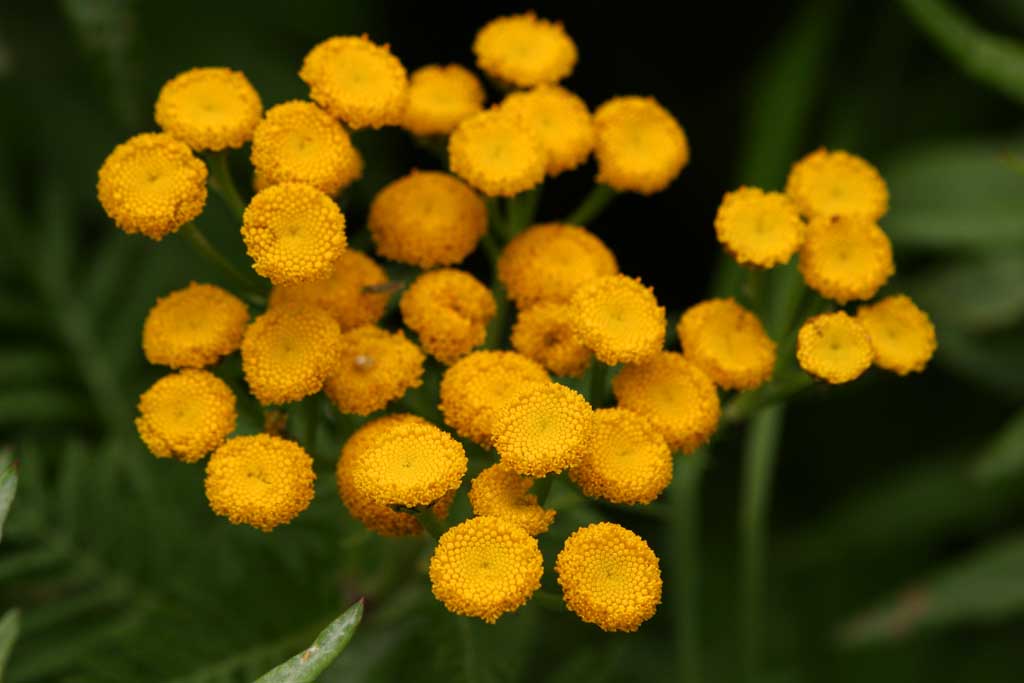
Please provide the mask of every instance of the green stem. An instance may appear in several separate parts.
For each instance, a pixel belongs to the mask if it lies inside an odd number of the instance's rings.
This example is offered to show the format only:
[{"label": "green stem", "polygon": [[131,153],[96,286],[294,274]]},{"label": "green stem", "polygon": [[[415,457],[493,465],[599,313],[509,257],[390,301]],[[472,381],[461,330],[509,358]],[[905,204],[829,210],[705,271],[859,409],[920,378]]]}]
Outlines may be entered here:
[{"label": "green stem", "polygon": [[210,175],[210,185],[221,198],[239,221],[241,220],[245,209],[245,204],[232,177],[228,163],[227,150],[208,155],[207,159]]},{"label": "green stem", "polygon": [[239,270],[218,250],[210,242],[194,222],[183,225],[179,232],[194,251],[220,270],[240,287],[252,304],[261,305],[265,303],[265,296],[261,293],[265,288],[262,281]]},{"label": "green stem", "polygon": [[673,585],[675,628],[675,646],[679,679],[687,683],[695,683],[701,680],[701,610],[700,606],[701,584],[701,505],[700,486],[709,455],[706,446],[687,456],[676,454],[674,482],[670,490],[670,546],[675,554],[672,579]]},{"label": "green stem", "polygon": [[592,362],[590,370],[590,378],[588,398],[591,404],[595,409],[603,407],[607,400],[606,390],[607,386],[607,376],[609,367],[595,358]]},{"label": "green stem", "polygon": [[569,216],[565,222],[574,225],[586,226],[598,217],[618,194],[614,189],[602,184],[596,184],[573,212]]},{"label": "green stem", "polygon": [[501,254],[501,249],[492,233],[487,232],[481,240],[480,245],[486,255],[491,266],[492,271],[496,276],[497,262]]},{"label": "green stem", "polygon": [[498,197],[487,197],[485,201],[488,217],[489,233],[495,236],[502,243],[507,242],[509,238],[507,234],[507,219],[502,210],[502,205]]},{"label": "green stem", "polygon": [[537,500],[537,504],[543,506],[546,502],[550,492],[554,478],[553,474],[536,480],[533,487]]},{"label": "green stem", "polygon": [[316,438],[319,425],[320,399],[319,399],[320,394],[308,397],[301,403],[300,412],[301,432],[299,436],[300,442],[311,456],[316,457]]},{"label": "green stem", "polygon": [[567,608],[561,596],[551,592],[540,589],[536,591],[533,597],[537,603],[546,609],[557,612],[565,612]]},{"label": "green stem", "polygon": [[507,222],[506,229],[507,237],[510,239],[527,227],[532,224],[535,216],[540,196],[540,186],[517,195],[507,200]]},{"label": "green stem", "polygon": [[746,420],[752,415],[766,407],[784,401],[806,388],[812,386],[814,381],[811,376],[801,371],[795,371],[790,374],[776,380],[756,390],[741,392],[724,405],[722,411],[722,423],[726,425],[735,424]]},{"label": "green stem", "polygon": [[443,532],[441,524],[430,508],[416,512],[415,515],[426,533],[432,537],[435,541],[439,539]]},{"label": "green stem", "polygon": [[487,348],[497,349],[502,347],[505,340],[509,305],[504,286],[495,274],[493,277],[492,290],[496,305],[496,312],[489,325],[485,344]]}]

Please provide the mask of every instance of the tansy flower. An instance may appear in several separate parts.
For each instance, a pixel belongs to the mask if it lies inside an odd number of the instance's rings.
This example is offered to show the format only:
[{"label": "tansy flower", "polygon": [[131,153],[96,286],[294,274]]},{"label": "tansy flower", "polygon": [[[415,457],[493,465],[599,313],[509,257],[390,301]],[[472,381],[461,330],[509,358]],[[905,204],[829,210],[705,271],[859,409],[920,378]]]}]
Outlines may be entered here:
[{"label": "tansy flower", "polygon": [[262,104],[259,95],[242,72],[220,67],[192,68],[176,76],[163,85],[155,105],[155,121],[163,130],[198,151],[210,150],[217,151],[227,148],[239,148],[250,139],[262,113]]},{"label": "tansy flower", "polygon": [[589,445],[593,429],[594,412],[585,398],[577,392],[561,384],[548,382],[526,390],[504,405],[493,424],[493,443],[502,463],[517,473],[535,477],[559,472],[578,463],[584,450]]},{"label": "tansy flower", "polygon": [[329,195],[335,195],[360,177],[362,172],[362,161],[341,124],[312,102],[293,100],[270,108],[253,133],[251,160],[255,173],[260,180],[259,190],[283,182],[297,182],[311,185]]},{"label": "tansy flower", "polygon": [[316,306],[328,312],[338,323],[343,331],[378,322],[385,312],[390,294],[376,289],[388,283],[388,275],[372,258],[361,252],[349,249],[340,255],[327,279],[273,287],[268,303],[272,307],[294,303]]},{"label": "tansy flower", "polygon": [[800,247],[804,240],[805,226],[794,203],[786,195],[776,192],[767,192],[755,187],[742,187],[725,195],[716,215],[714,224],[718,240],[738,263],[768,268],[787,262]]},{"label": "tansy flower", "polygon": [[211,455],[206,468],[205,490],[207,499],[214,513],[228,518],[232,524],[247,524],[268,533],[279,525],[288,523],[309,506],[314,496],[315,477],[312,459],[300,445],[293,441],[265,434],[249,436],[239,436],[229,440]]},{"label": "tansy flower", "polygon": [[567,304],[552,302],[541,302],[519,312],[511,333],[510,340],[513,348],[520,353],[540,363],[551,372],[557,375],[578,377],[582,375],[591,361],[592,353],[577,339],[569,321],[571,309]]},{"label": "tansy flower", "polygon": [[159,379],[141,395],[138,406],[140,416],[134,421],[139,435],[151,452],[158,457],[173,457],[187,463],[195,462],[222,444],[227,436],[235,429],[237,416],[235,396],[227,384],[206,370],[186,369]]},{"label": "tansy flower", "polygon": [[434,595],[449,611],[460,615],[480,618],[492,624],[503,614],[517,610],[540,588],[540,579],[543,573],[543,560],[537,540],[516,524],[494,517],[484,516],[470,519],[447,530],[439,540],[430,562],[429,573]]},{"label": "tansy flower", "polygon": [[539,139],[535,133],[518,119],[501,109],[493,107],[463,120],[451,134],[448,144],[449,165],[451,170],[485,195],[510,197],[530,189],[543,182],[547,160]]},{"label": "tansy flower", "polygon": [[745,390],[756,388],[770,379],[776,358],[776,345],[768,336],[757,316],[731,299],[710,299],[696,304],[683,313],[677,326],[678,334],[685,356],[704,371],[717,384],[723,388]]},{"label": "tansy flower", "polygon": [[858,308],[856,317],[867,330],[875,353],[874,363],[881,368],[903,375],[923,371],[937,348],[935,330],[927,314],[915,305],[909,297],[901,294],[888,297],[870,305],[863,305]]},{"label": "tansy flower", "polygon": [[593,351],[598,360],[607,364],[634,363],[649,357],[662,348],[665,336],[666,316],[664,307],[659,306],[651,288],[646,287],[638,280],[621,274],[592,279],[578,288],[570,301],[572,327],[581,342]]},{"label": "tansy flower", "polygon": [[496,18],[487,23],[477,34],[473,43],[473,51],[480,69],[497,80],[522,88],[549,83],[557,83],[571,74],[578,57],[577,48],[560,23],[538,18],[533,12]]},{"label": "tansy flower", "polygon": [[373,43],[365,35],[361,37],[352,36],[332,37],[316,45],[305,57],[299,76],[310,88],[310,97],[335,117],[340,119],[353,129],[370,126],[374,128],[401,123],[408,97],[408,81],[406,71],[398,58],[393,55],[387,45],[381,46]]},{"label": "tansy flower", "polygon": [[245,210],[241,232],[255,271],[268,278],[276,285],[320,280],[329,276],[338,258],[346,248],[345,219],[339,208],[329,196],[309,185],[289,182],[272,186],[255,195]]},{"label": "tansy flower", "polygon": [[622,408],[610,408],[596,411],[594,415],[594,430],[588,446],[584,451],[580,462],[569,470],[570,477],[587,497],[602,498],[614,503],[635,504],[647,504],[655,500],[667,487],[672,479],[672,455],[665,440],[647,419],[636,413]]},{"label": "tansy flower", "polygon": [[485,99],[485,92],[478,78],[469,70],[458,64],[443,65],[429,65],[419,68],[411,74],[408,95],[408,102],[401,127],[418,136],[447,136],[464,119],[482,110]]},{"label": "tansy flower", "polygon": [[689,149],[686,135],[676,119],[652,97],[626,96],[610,99],[600,106],[593,115],[596,132],[595,155],[598,167],[597,182],[605,184],[620,192],[633,192],[648,195],[664,190],[679,174],[689,160]]},{"label": "tansy flower", "polygon": [[502,463],[496,463],[479,473],[473,480],[468,495],[474,515],[497,517],[513,523],[523,528],[528,534],[535,536],[546,532],[554,520],[557,511],[543,508],[538,502],[536,495],[528,493],[535,480],[520,475]]},{"label": "tansy flower", "polygon": [[263,405],[277,405],[296,401],[320,391],[326,378],[335,368],[339,358],[340,332],[337,323],[325,312],[317,308],[291,305],[275,307],[255,319],[245,332],[241,347],[242,369],[251,392]]},{"label": "tansy flower", "polygon": [[178,290],[158,299],[147,315],[143,326],[142,345],[147,360],[152,364],[167,365],[173,368],[188,367],[201,367],[213,364],[221,357],[238,349],[249,318],[248,308],[241,300],[217,286],[192,282],[188,287]]},{"label": "tansy flower", "polygon": [[807,285],[826,298],[832,299],[842,304],[854,299],[863,300],[872,298],[894,272],[893,254],[889,239],[877,224],[865,219],[855,218],[822,218],[813,219],[808,227],[806,240],[801,250],[798,267]]},{"label": "tansy flower", "polygon": [[509,351],[479,351],[470,354],[456,362],[444,373],[440,387],[440,407],[445,423],[461,436],[488,448],[491,444],[493,422],[509,400],[533,386],[550,382],[550,378],[538,363],[517,353]]},{"label": "tansy flower", "polygon": [[487,211],[483,200],[465,184],[449,174],[433,171],[414,171],[408,175],[391,182],[376,195],[370,206],[368,225],[379,255],[389,259],[426,269],[440,265],[453,265],[462,261],[474,250],[487,229]]},{"label": "tansy flower", "polygon": [[618,273],[618,264],[612,251],[596,236],[582,227],[555,223],[533,225],[512,239],[503,250],[497,263],[497,276],[505,286],[509,298],[523,309],[541,301],[553,301],[567,303],[575,290],[582,284],[597,277]]},{"label": "tansy flower", "polygon": [[583,100],[573,93],[559,86],[543,85],[527,92],[512,92],[502,101],[501,108],[521,120],[537,136],[546,155],[547,162],[546,173],[553,177],[582,165],[587,160],[594,146],[595,133],[591,114]]},{"label": "tansy flower", "polygon": [[787,179],[786,192],[795,202],[804,216],[810,219],[821,217],[828,218],[835,216],[858,217],[868,221],[876,221],[884,215],[888,208],[888,191],[885,181],[874,167],[864,159],[844,151],[830,152],[824,148],[819,148],[794,164]]},{"label": "tansy flower", "polygon": [[496,305],[491,291],[478,280],[467,272],[446,268],[426,272],[417,277],[402,295],[399,305],[404,324],[417,333],[421,345],[425,351],[445,364],[451,364],[485,341],[487,325],[496,312]]},{"label": "tansy flower", "polygon": [[367,415],[386,406],[390,401],[401,397],[407,390],[421,385],[425,355],[400,331],[392,333],[371,324],[343,333],[341,337],[339,362],[325,383],[325,391],[340,412]]},{"label": "tansy flower", "polygon": [[797,358],[800,365],[807,372],[832,384],[844,383],[854,380],[866,371],[874,361],[874,352],[868,331],[858,320],[841,311],[814,316],[806,321],[799,330],[797,340]]},{"label": "tansy flower", "polygon": [[613,378],[612,385],[614,394],[620,406],[641,414],[662,434],[671,449],[689,453],[708,441],[717,427],[720,415],[720,403],[717,391],[712,381],[701,369],[678,353],[662,351],[643,362],[626,366]]},{"label": "tansy flower", "polygon": [[129,234],[140,233],[158,241],[195,218],[202,212],[207,196],[207,166],[194,156],[188,146],[169,135],[160,133],[144,133],[133,137],[116,147],[105,160],[98,173],[97,193],[104,210],[120,229]]}]

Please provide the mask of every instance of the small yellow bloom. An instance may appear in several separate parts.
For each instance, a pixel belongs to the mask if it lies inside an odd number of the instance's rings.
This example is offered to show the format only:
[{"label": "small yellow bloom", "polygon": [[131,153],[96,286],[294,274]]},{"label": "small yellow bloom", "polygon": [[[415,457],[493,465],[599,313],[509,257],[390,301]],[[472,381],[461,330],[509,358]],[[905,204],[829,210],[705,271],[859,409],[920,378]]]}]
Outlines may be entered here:
[{"label": "small yellow bloom", "polygon": [[755,187],[742,187],[725,195],[716,215],[714,223],[718,240],[729,253],[741,264],[768,268],[788,262],[804,241],[805,227],[795,203],[783,193],[767,192]]},{"label": "small yellow bloom", "polygon": [[158,457],[172,457],[187,463],[195,462],[218,447],[235,428],[237,418],[235,397],[228,385],[206,370],[186,369],[159,379],[141,395],[138,406],[140,415],[134,420],[139,435],[151,452]]},{"label": "small yellow bloom", "polygon": [[798,267],[807,285],[823,296],[843,304],[851,300],[864,300],[872,298],[895,271],[890,241],[878,225],[866,219],[854,218],[823,218],[812,219],[808,227],[806,240],[801,250]]},{"label": "small yellow bloom", "polygon": [[451,364],[485,341],[488,323],[496,312],[496,305],[491,291],[477,279],[465,271],[446,268],[426,272],[417,277],[402,295],[399,306],[404,324],[416,333],[424,350],[444,364]]},{"label": "small yellow bloom", "polygon": [[812,152],[794,164],[787,179],[786,191],[807,218],[856,217],[875,222],[887,212],[889,197],[886,183],[875,167],[861,157],[842,151],[830,152],[822,147]]},{"label": "small yellow bloom", "polygon": [[447,266],[459,263],[472,253],[487,230],[487,211],[483,200],[465,184],[446,172],[415,171],[388,184],[374,198],[370,206],[368,225],[379,256],[425,269],[440,265]]},{"label": "small yellow bloom", "polygon": [[249,318],[249,312],[244,302],[216,285],[192,283],[188,286],[158,299],[147,315],[143,326],[142,345],[147,360],[152,364],[165,365],[175,368],[188,367],[198,368],[213,364],[220,358],[238,349]]},{"label": "small yellow bloom", "polygon": [[577,392],[561,384],[548,382],[526,390],[503,406],[493,425],[493,443],[502,463],[519,474],[537,477],[560,472],[578,463],[589,444],[593,430],[594,412],[585,398]]},{"label": "small yellow bloom", "polygon": [[858,308],[856,317],[868,332],[875,352],[874,364],[882,368],[902,375],[923,371],[937,348],[935,330],[927,314],[915,305],[907,295],[893,295],[870,305],[863,305]]},{"label": "small yellow bloom", "polygon": [[592,279],[577,289],[570,302],[572,327],[583,345],[592,350],[599,361],[610,365],[639,362],[658,352],[663,347],[666,328],[665,307],[659,306],[652,289],[643,285],[640,281],[621,274]]},{"label": "small yellow bloom", "polygon": [[510,340],[513,348],[520,353],[540,363],[548,370],[557,375],[578,377],[582,375],[592,360],[592,353],[577,339],[569,321],[571,309],[567,304],[554,302],[541,302],[519,312],[511,333]]},{"label": "small yellow bloom", "polygon": [[556,516],[556,511],[543,508],[538,502],[536,495],[528,493],[535,480],[520,475],[502,463],[497,463],[482,471],[473,480],[468,496],[474,514],[478,516],[491,516],[503,519],[519,526],[532,536],[536,536],[547,531]]},{"label": "small yellow bloom", "polygon": [[448,143],[449,165],[451,170],[485,195],[510,197],[533,188],[543,182],[547,160],[537,135],[518,119],[501,109],[493,107],[463,120],[452,133]]},{"label": "small yellow bloom", "polygon": [[555,567],[567,607],[585,622],[595,624],[605,631],[636,632],[643,622],[652,617],[661,601],[662,583],[658,559],[647,543],[637,534],[614,523],[602,522],[580,528],[568,538],[557,558]]},{"label": "small yellow bloom", "polygon": [[427,65],[416,70],[410,75],[409,98],[401,127],[418,136],[447,136],[463,120],[482,110],[485,100],[485,93],[482,85],[474,73],[459,64]]},{"label": "small yellow bloom", "polygon": [[129,234],[139,233],[158,241],[201,214],[207,198],[207,169],[205,164],[193,154],[188,146],[169,135],[160,133],[144,133],[133,137],[116,147],[105,160],[98,173],[97,193],[104,210],[120,229]]},{"label": "small yellow bloom", "polygon": [[841,311],[818,315],[807,320],[799,330],[797,341],[797,358],[800,365],[807,372],[832,384],[839,384],[854,380],[870,367],[874,359],[874,352],[868,331],[858,320]]},{"label": "small yellow bloom", "polygon": [[242,72],[220,67],[192,68],[175,76],[162,87],[155,105],[155,121],[163,130],[198,151],[218,151],[227,148],[239,148],[250,139],[262,113],[262,103],[259,95]]},{"label": "small yellow bloom", "polygon": [[430,562],[429,573],[434,595],[452,613],[482,619],[493,624],[503,614],[517,610],[540,588],[540,579],[543,573],[543,559],[537,541],[518,525],[495,517],[484,516],[470,519],[447,530],[440,538]]},{"label": "small yellow bloom", "polygon": [[677,327],[678,334],[685,356],[704,371],[715,383],[724,388],[743,390],[754,389],[770,379],[776,361],[776,345],[768,336],[757,316],[731,299],[709,299],[690,307],[681,317]]},{"label": "small yellow bloom", "polygon": [[270,279],[275,285],[322,280],[330,275],[338,258],[346,248],[345,217],[331,198],[321,191],[309,185],[289,182],[271,186],[255,195],[244,212],[241,233],[256,272]]},{"label": "small yellow bloom", "polygon": [[308,507],[314,496],[314,482],[316,478],[312,459],[301,446],[293,441],[265,434],[233,437],[212,454],[206,468],[205,491],[210,506],[214,513],[228,518],[232,524],[247,524],[267,533],[282,524],[287,524]]},{"label": "small yellow bloom", "polygon": [[389,402],[404,395],[407,390],[421,385],[425,356],[415,344],[407,339],[401,331],[392,333],[370,324],[341,334],[340,360],[325,384],[325,391],[340,412],[365,415],[386,407]]},{"label": "small yellow bloom", "polygon": [[653,98],[636,96],[614,97],[600,106],[594,114],[596,133],[595,154],[598,167],[597,182],[605,184],[620,192],[633,192],[648,195],[664,190],[679,174],[689,161],[689,148],[686,136],[678,121]]},{"label": "small yellow bloom", "polygon": [[489,21],[477,34],[472,45],[479,69],[498,80],[525,89],[540,84],[557,83],[571,74],[578,58],[576,45],[565,31],[561,23],[539,18],[531,11],[523,14],[500,17]]},{"label": "small yellow bloom", "polygon": [[594,147],[595,134],[592,116],[584,101],[577,95],[559,86],[543,85],[526,92],[520,91],[509,94],[501,104],[501,108],[519,119],[535,133],[547,157],[547,175],[554,177],[566,171],[574,169],[585,163]]}]

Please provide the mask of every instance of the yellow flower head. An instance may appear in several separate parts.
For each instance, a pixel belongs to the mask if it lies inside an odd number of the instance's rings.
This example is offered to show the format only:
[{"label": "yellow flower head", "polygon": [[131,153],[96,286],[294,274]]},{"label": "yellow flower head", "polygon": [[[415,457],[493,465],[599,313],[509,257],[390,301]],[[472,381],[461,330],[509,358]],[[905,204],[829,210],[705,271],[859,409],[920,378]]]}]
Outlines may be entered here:
[{"label": "yellow flower head", "polygon": [[522,88],[526,88],[541,84],[557,83],[571,74],[578,58],[576,45],[565,31],[561,23],[539,18],[532,12],[496,18],[487,23],[476,35],[473,45],[473,51],[480,69],[497,80]]},{"label": "yellow flower head", "polygon": [[493,442],[503,464],[519,474],[536,477],[558,472],[578,464],[584,450],[589,446],[593,430],[594,412],[587,400],[579,393],[561,384],[548,382],[526,390],[504,405],[493,425]]},{"label": "yellow flower head", "polygon": [[253,133],[251,160],[255,173],[260,179],[259,190],[283,182],[296,182],[308,184],[329,195],[335,195],[362,175],[362,161],[341,124],[312,102],[293,100],[270,108]]},{"label": "yellow flower head", "polygon": [[146,358],[151,364],[166,365],[174,368],[189,367],[197,368],[213,364],[222,356],[232,353],[239,348],[244,331],[249,319],[249,313],[245,303],[220,287],[192,282],[189,286],[159,298],[148,314],[143,325],[142,344]]},{"label": "yellow flower head", "polygon": [[425,272],[417,277],[402,295],[399,306],[404,324],[417,333],[422,349],[445,364],[451,364],[485,341],[487,325],[496,312],[495,300],[490,290],[468,272],[447,268]]},{"label": "yellow flower head", "polygon": [[808,227],[806,240],[801,250],[798,267],[807,285],[823,296],[843,304],[851,300],[864,300],[872,298],[894,272],[893,254],[889,239],[877,224],[865,219],[855,218],[822,218],[812,219]]},{"label": "yellow flower head", "polygon": [[593,115],[596,132],[595,154],[598,167],[597,181],[605,184],[620,192],[634,192],[647,195],[662,191],[678,176],[689,160],[689,150],[687,138],[679,122],[652,97],[624,96],[610,99],[600,106]]},{"label": "yellow flower head", "polygon": [[387,45],[381,46],[372,42],[365,36],[332,37],[316,45],[305,57],[299,76],[310,88],[310,97],[332,115],[354,129],[370,126],[374,128],[401,123],[408,98],[408,81],[405,68]]},{"label": "yellow flower head", "polygon": [[551,372],[557,375],[578,377],[582,375],[591,361],[592,353],[577,339],[569,321],[571,309],[567,304],[554,302],[541,302],[519,312],[511,333],[511,344],[516,351],[540,363]]},{"label": "yellow flower head", "polygon": [[207,463],[205,485],[206,497],[214,513],[228,518],[232,524],[247,524],[268,533],[279,525],[288,523],[309,506],[314,496],[314,482],[316,478],[312,459],[300,445],[293,441],[265,434],[233,437],[214,452]]},{"label": "yellow flower head", "polygon": [[506,404],[520,393],[536,385],[550,383],[550,378],[538,363],[517,353],[508,351],[479,351],[470,354],[453,364],[444,374],[440,387],[440,408],[446,423],[459,435],[485,447],[491,446],[493,423]]},{"label": "yellow flower head", "polygon": [[805,226],[794,203],[786,195],[776,192],[767,192],[755,187],[741,187],[725,195],[716,215],[714,224],[718,240],[738,263],[768,268],[787,262],[804,242]]},{"label": "yellow flower head", "polygon": [[338,323],[343,331],[364,325],[377,323],[385,312],[390,294],[372,289],[388,283],[388,275],[372,258],[361,252],[349,249],[343,252],[334,264],[331,274],[324,280],[283,285],[274,287],[269,298],[270,308],[293,303],[319,307],[329,313]]},{"label": "yellow flower head", "polygon": [[797,344],[797,358],[800,365],[807,372],[832,384],[839,384],[854,380],[870,367],[874,359],[874,352],[868,331],[862,323],[842,311],[813,316],[803,324],[798,333]]},{"label": "yellow flower head", "polygon": [[410,75],[409,98],[402,124],[403,128],[418,136],[449,135],[462,120],[484,109],[485,93],[479,80],[473,72],[458,64],[443,65],[427,65],[416,70]]},{"label": "yellow flower head", "polygon": [[505,286],[509,298],[523,309],[541,301],[553,301],[567,303],[577,288],[582,284],[597,277],[618,274],[618,264],[612,251],[596,236],[582,227],[556,223],[549,223],[532,226],[512,239],[503,250],[498,261],[498,277]]},{"label": "yellow flower head", "polygon": [[923,371],[937,348],[935,330],[927,314],[919,308],[905,295],[893,295],[870,305],[863,305],[858,308],[856,317],[867,330],[875,353],[874,363],[881,368],[903,375]]},{"label": "yellow flower head", "polygon": [[367,415],[386,406],[390,401],[401,397],[407,390],[421,385],[425,356],[415,344],[408,340],[401,331],[392,333],[373,325],[367,325],[341,334],[341,358],[325,384],[325,392],[341,412],[362,415]]},{"label": "yellow flower head", "polygon": [[577,529],[566,541],[557,558],[555,567],[567,607],[585,622],[595,624],[605,631],[635,632],[643,622],[652,617],[661,601],[662,583],[658,559],[647,543],[638,535],[618,524],[602,522]]},{"label": "yellow flower head", "polygon": [[516,117],[499,108],[493,107],[463,120],[452,133],[448,143],[449,165],[452,171],[485,195],[510,197],[530,189],[543,182],[547,160],[537,135]]},{"label": "yellow flower head", "polygon": [[776,358],[776,345],[768,336],[757,316],[731,299],[709,299],[690,307],[681,317],[677,327],[678,334],[685,356],[704,371],[715,383],[724,388],[743,390],[754,389],[770,379]]},{"label": "yellow flower head", "polygon": [[642,363],[625,366],[615,377],[612,383],[614,394],[620,406],[641,414],[662,434],[671,449],[689,453],[708,441],[718,426],[720,414],[720,402],[714,383],[700,368],[676,352],[661,351]]},{"label": "yellow flower head", "polygon": [[487,211],[483,200],[465,184],[449,174],[435,171],[414,171],[408,175],[391,182],[376,195],[370,206],[368,225],[379,255],[389,259],[427,269],[440,265],[447,266],[459,263],[474,251],[487,229]]},{"label": "yellow flower head", "polygon": [[172,457],[187,463],[194,463],[219,446],[236,427],[236,398],[228,385],[206,370],[186,369],[159,379],[141,395],[138,406],[140,415],[134,420],[139,435],[151,452],[158,457]]},{"label": "yellow flower head", "polygon": [[169,135],[160,133],[144,133],[133,137],[116,147],[105,160],[98,173],[97,193],[104,210],[120,229],[129,234],[139,233],[158,241],[201,214],[207,198],[207,167],[186,145]]},{"label": "yellow flower head", "polygon": [[239,148],[250,139],[262,113],[262,103],[259,95],[242,72],[220,67],[192,68],[179,74],[164,84],[155,105],[155,121],[163,130],[198,151],[210,150],[217,151],[227,148]]},{"label": "yellow flower head", "polygon": [[314,187],[299,183],[288,182],[272,186],[255,195],[245,210],[241,232],[249,255],[253,260],[253,269],[276,285],[321,280],[330,275],[338,258],[346,248],[345,219],[339,208],[329,196]]},{"label": "yellow flower head", "polygon": [[614,503],[633,504],[647,504],[655,500],[671,483],[673,466],[671,452],[661,434],[641,415],[622,408],[596,410],[593,435],[589,446],[584,450],[581,462],[569,470],[570,477],[587,497],[602,498]]},{"label": "yellow flower head", "polygon": [[570,302],[572,327],[583,345],[593,350],[597,359],[609,365],[638,362],[651,356],[662,348],[667,324],[665,310],[657,301],[651,288],[644,286],[639,280],[622,275],[613,275],[593,279],[577,289]]},{"label": "yellow flower head", "polygon": [[830,152],[822,147],[812,152],[794,164],[787,179],[785,193],[793,199],[803,215],[809,219],[839,216],[860,218],[869,221],[876,221],[887,212],[889,197],[886,183],[875,167],[861,157],[842,151]]},{"label": "yellow flower head", "polygon": [[538,502],[536,495],[528,493],[535,480],[520,475],[502,463],[496,463],[479,473],[473,480],[468,496],[474,514],[478,516],[493,516],[513,523],[521,527],[532,537],[546,532],[554,520],[557,511],[543,508]]},{"label": "yellow flower head", "polygon": [[534,132],[543,147],[547,161],[547,174],[552,177],[576,168],[586,162],[594,146],[595,135],[592,117],[584,101],[578,96],[562,87],[553,85],[542,85],[527,92],[520,91],[509,94],[501,104],[501,108],[519,119]]},{"label": "yellow flower head", "polygon": [[272,308],[254,320],[245,333],[241,347],[242,367],[251,392],[263,405],[277,405],[296,401],[320,391],[327,377],[335,368],[338,361],[340,348],[340,333],[337,323],[325,312],[318,308],[293,305]]},{"label": "yellow flower head", "polygon": [[540,588],[540,579],[543,573],[543,560],[537,540],[516,524],[496,517],[483,516],[470,519],[447,530],[440,538],[430,562],[429,573],[434,595],[452,613],[482,619],[493,624],[503,614],[517,610]]}]

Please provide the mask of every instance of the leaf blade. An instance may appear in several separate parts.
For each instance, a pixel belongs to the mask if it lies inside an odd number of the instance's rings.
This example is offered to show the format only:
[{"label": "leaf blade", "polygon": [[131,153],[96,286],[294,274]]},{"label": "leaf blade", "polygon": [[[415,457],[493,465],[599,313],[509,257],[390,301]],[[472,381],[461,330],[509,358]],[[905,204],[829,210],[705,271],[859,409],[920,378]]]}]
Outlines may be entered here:
[{"label": "leaf blade", "polygon": [[258,678],[254,683],[308,683],[313,681],[340,655],[354,635],[362,619],[364,607],[364,602],[361,598],[321,632],[311,646]]}]

